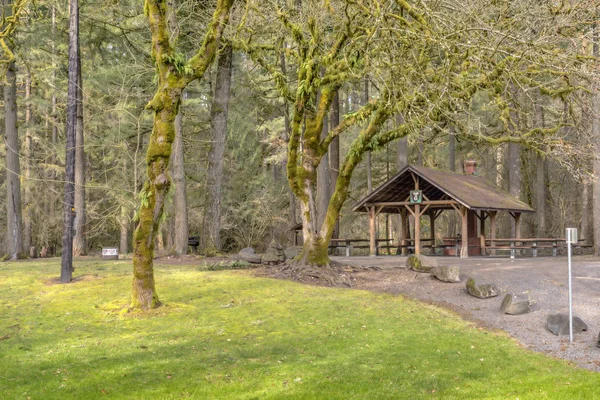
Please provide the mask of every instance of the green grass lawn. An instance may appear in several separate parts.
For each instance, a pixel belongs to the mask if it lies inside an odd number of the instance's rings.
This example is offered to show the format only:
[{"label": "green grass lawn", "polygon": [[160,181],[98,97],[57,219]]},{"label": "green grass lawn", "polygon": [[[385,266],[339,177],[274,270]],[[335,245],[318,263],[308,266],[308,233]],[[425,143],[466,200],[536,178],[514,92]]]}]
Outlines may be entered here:
[{"label": "green grass lawn", "polygon": [[90,275],[89,279],[66,285],[49,284],[49,280],[59,275],[60,261],[0,263],[0,399],[85,399],[108,398],[165,399],[273,399],[277,398],[340,399],[496,398],[501,399],[600,399],[600,375],[520,348],[506,336],[482,330],[443,309],[398,297],[360,291],[305,286],[285,281],[255,278],[248,271],[206,272],[191,266],[156,266],[157,292],[167,306],[147,314],[127,314],[120,312],[129,299],[131,276],[130,262],[77,261],[75,276]]}]

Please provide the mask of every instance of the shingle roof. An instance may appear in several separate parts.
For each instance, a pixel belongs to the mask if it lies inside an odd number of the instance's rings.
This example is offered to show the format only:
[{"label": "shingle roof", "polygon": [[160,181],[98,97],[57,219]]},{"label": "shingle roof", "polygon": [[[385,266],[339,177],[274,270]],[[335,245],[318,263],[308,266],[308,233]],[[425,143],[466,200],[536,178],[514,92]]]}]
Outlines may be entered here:
[{"label": "shingle roof", "polygon": [[[491,210],[515,212],[535,212],[532,208],[525,203],[515,198],[480,176],[474,175],[466,175],[453,172],[413,166],[407,166],[396,175],[377,188],[370,194],[359,201],[353,210],[360,212],[367,212],[367,204],[408,201],[410,191],[414,189],[414,183],[411,172],[420,178],[420,188],[425,196],[430,200],[441,200],[449,198],[455,200],[470,209],[475,210]],[[398,213],[398,206],[383,207],[381,212],[388,213]],[[451,206],[438,206],[438,208],[451,208]]]}]

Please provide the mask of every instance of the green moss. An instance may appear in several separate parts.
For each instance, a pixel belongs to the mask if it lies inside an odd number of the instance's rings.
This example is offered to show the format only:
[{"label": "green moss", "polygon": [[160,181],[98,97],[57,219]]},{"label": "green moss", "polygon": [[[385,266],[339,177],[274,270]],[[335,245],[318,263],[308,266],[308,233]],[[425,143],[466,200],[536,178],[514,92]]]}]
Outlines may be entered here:
[{"label": "green moss", "polygon": [[467,279],[466,286],[466,287],[469,292],[473,292],[476,291],[476,284],[475,280],[471,277]]}]

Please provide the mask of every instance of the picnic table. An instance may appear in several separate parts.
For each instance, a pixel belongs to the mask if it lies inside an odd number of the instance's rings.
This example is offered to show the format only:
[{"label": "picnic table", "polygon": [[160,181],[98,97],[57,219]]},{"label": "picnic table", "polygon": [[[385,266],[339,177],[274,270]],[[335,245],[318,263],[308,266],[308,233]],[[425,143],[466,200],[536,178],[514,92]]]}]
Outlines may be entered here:
[{"label": "picnic table", "polygon": [[[355,239],[339,238],[330,240],[329,248],[345,248],[345,253],[346,257],[350,257],[352,249],[370,248],[369,239]],[[376,244],[389,242],[393,239],[376,239]],[[377,245],[376,249],[379,247]],[[365,243],[367,244],[360,244]]]},{"label": "picnic table", "polygon": [[559,245],[566,243],[566,239],[562,238],[497,238],[493,239],[485,239],[485,250],[505,250],[510,251],[510,257],[514,259],[516,251],[532,249],[532,257],[537,257],[539,249],[552,249],[552,255],[557,257]]}]

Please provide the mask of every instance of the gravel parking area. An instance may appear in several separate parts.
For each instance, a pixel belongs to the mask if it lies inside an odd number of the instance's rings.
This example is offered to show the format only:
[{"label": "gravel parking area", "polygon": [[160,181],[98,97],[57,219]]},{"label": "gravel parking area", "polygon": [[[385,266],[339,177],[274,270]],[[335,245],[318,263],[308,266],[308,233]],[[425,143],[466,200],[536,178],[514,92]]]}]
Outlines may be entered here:
[{"label": "gravel parking area", "polygon": [[[381,269],[356,273],[354,288],[397,294],[430,302],[455,310],[466,318],[492,329],[498,329],[506,332],[527,348],[571,361],[585,368],[600,372],[600,348],[596,347],[600,325],[600,260],[590,256],[578,256],[573,258],[573,295],[574,315],[581,317],[588,325],[588,331],[574,336],[574,343],[570,345],[568,336],[555,336],[546,327],[546,319],[549,314],[568,313],[568,278],[566,257],[511,258],[477,257],[466,259],[450,257],[435,257],[440,265],[459,265],[461,269],[461,283],[444,283],[424,273],[418,273],[406,269],[406,257],[388,256],[373,257],[331,257],[337,262],[358,266],[376,266]],[[534,302],[531,313],[516,316],[503,314],[499,309],[505,292],[522,293],[526,292]],[[500,296],[488,299],[478,299],[468,294],[465,288],[466,277],[474,277],[477,283],[495,283],[503,292]]]}]

